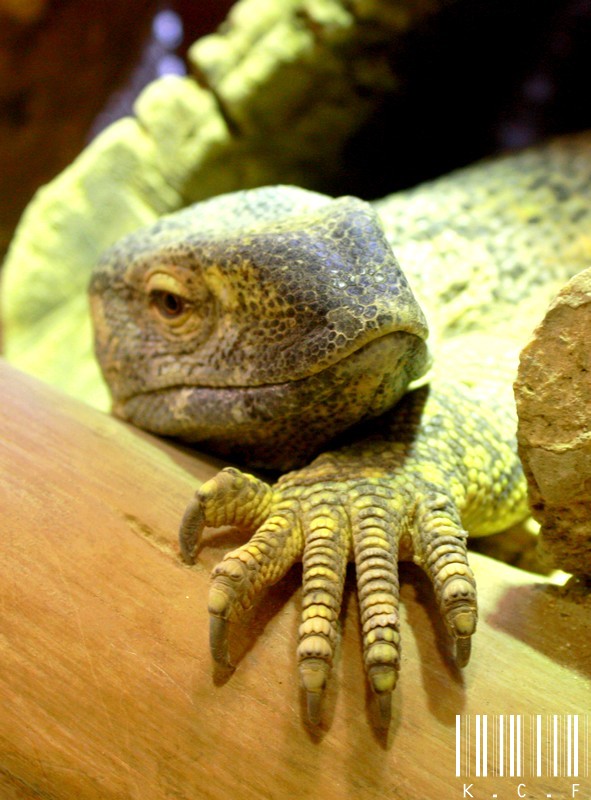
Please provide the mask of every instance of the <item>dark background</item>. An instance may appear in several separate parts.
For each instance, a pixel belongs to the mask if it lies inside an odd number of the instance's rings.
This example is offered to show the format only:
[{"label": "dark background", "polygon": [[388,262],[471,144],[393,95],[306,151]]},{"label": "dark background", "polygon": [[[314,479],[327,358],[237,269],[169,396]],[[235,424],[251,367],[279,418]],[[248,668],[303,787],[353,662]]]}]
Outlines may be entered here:
[{"label": "dark background", "polygon": [[[533,143],[549,135],[591,127],[590,79],[591,75],[591,0],[443,0],[440,9],[400,38],[388,56],[399,83],[395,94],[384,96],[371,119],[348,143],[342,179],[334,192],[349,192],[372,198],[435,176],[489,154]],[[62,170],[100,129],[117,117],[130,112],[139,90],[164,71],[182,71],[187,47],[196,39],[218,27],[232,4],[227,0],[179,0],[162,3],[156,0],[37,0],[0,0],[0,256],[8,243],[21,212],[37,188]]]}]

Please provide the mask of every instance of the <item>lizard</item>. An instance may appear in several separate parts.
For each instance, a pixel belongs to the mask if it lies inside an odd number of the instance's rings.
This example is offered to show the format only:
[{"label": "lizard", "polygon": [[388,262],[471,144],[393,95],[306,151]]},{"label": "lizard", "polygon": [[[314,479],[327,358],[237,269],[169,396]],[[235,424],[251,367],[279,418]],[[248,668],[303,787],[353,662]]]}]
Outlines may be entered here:
[{"label": "lizard", "polygon": [[211,654],[216,663],[230,670],[228,628],[299,559],[303,561],[303,594],[297,658],[310,721],[317,725],[335,651],[346,564],[355,561],[366,674],[386,720],[400,665],[398,560],[413,560],[428,574],[460,668],[467,663],[477,622],[476,582],[468,561],[466,538],[502,531],[528,515],[527,488],[515,446],[516,417],[511,388],[519,350],[561,284],[591,261],[591,134],[579,134],[486,161],[370,204],[354,197],[334,198],[295,187],[279,186],[243,190],[196,203],[124,238],[107,252],[94,270],[89,289],[98,361],[112,393],[114,414],[143,428],[205,447],[249,468],[262,467],[282,473],[274,483],[232,465],[199,487],[180,524],[181,558],[194,564],[205,526],[234,525],[248,540],[227,555],[213,572],[209,598]]}]

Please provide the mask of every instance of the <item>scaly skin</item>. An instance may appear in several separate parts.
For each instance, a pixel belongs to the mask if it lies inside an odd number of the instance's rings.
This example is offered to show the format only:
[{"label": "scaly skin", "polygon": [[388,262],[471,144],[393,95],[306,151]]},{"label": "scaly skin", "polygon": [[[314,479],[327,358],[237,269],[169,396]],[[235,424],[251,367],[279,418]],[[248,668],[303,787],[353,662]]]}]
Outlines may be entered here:
[{"label": "scaly skin", "polygon": [[133,234],[107,253],[94,272],[90,289],[96,336],[96,352],[114,400],[114,413],[129,421],[160,434],[178,437],[250,465],[284,470],[307,463],[326,442],[361,419],[379,415],[400,399],[410,382],[428,368],[426,321],[387,242],[378,217],[368,204],[354,198],[331,198],[291,187],[269,187],[215,198],[163,219],[150,229]]},{"label": "scaly skin", "polygon": [[212,653],[216,662],[228,667],[227,623],[238,619],[264,588],[278,581],[296,561],[303,560],[303,608],[298,651],[300,675],[307,694],[310,720],[318,721],[321,696],[332,662],[347,560],[356,564],[366,672],[387,719],[390,694],[396,683],[400,657],[398,614],[398,560],[414,560],[429,575],[448,631],[456,644],[456,661],[461,667],[467,663],[477,617],[475,583],[466,552],[467,528],[474,535],[483,535],[513,524],[527,514],[526,486],[515,451],[510,412],[498,405],[484,407],[459,386],[442,384],[410,391],[400,404],[349,445],[322,455],[305,468],[282,476],[274,487],[230,467],[202,486],[186,513],[181,528],[181,549],[186,562],[193,562],[204,526],[235,525],[251,540],[228,555],[214,571],[209,603]]},{"label": "scaly skin", "polygon": [[[267,586],[280,579],[296,560],[304,560],[303,607],[297,654],[311,720],[320,719],[320,701],[333,659],[346,562],[356,563],[366,671],[386,720],[400,660],[397,562],[412,558],[430,578],[460,665],[466,664],[477,619],[475,584],[466,553],[466,537],[500,531],[527,515],[525,484],[516,452],[514,407],[510,391],[518,350],[561,282],[591,262],[591,136],[585,134],[472,168],[376,204],[388,238],[399,254],[412,286],[435,323],[435,366],[430,384],[410,391],[393,409],[385,411],[427,367],[424,321],[372,212],[358,200],[331,201],[319,195],[281,187],[231,195],[196,206],[122,242],[98,267],[91,288],[99,359],[113,391],[116,413],[150,429],[205,443],[221,452],[277,466],[296,466],[340,432],[342,446],[281,477],[274,486],[234,469],[225,470],[201,487],[182,520],[181,551],[188,564],[196,557],[203,527],[233,524],[251,539],[228,555],[214,571],[210,599],[212,656],[228,667],[227,629]],[[232,422],[227,438],[219,433],[218,415]]]}]

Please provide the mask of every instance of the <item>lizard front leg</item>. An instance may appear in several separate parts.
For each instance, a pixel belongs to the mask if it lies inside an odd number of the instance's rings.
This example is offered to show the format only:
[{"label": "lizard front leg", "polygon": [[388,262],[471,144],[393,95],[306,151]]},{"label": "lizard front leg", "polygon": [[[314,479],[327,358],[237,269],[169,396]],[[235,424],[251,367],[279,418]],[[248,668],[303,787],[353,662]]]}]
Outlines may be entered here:
[{"label": "lizard front leg", "polygon": [[308,702],[308,714],[313,723],[319,720],[321,698],[333,661],[347,560],[355,560],[366,672],[385,719],[389,713],[390,695],[396,684],[400,661],[398,560],[413,560],[423,568],[433,585],[443,619],[456,647],[457,665],[466,665],[477,618],[475,580],[468,564],[465,527],[478,534],[501,530],[526,515],[525,486],[505,412],[484,411],[461,387],[424,388],[411,393],[358,440],[336,451],[324,454],[306,468],[285,475],[272,487],[235,469],[224,470],[199,490],[181,525],[181,548],[186,561],[194,557],[203,527],[234,524],[253,538],[226,556],[214,571],[209,601],[212,656],[219,663],[228,666],[227,626],[242,614],[265,587],[280,579],[295,561],[303,559],[302,619],[299,631],[298,666]]}]

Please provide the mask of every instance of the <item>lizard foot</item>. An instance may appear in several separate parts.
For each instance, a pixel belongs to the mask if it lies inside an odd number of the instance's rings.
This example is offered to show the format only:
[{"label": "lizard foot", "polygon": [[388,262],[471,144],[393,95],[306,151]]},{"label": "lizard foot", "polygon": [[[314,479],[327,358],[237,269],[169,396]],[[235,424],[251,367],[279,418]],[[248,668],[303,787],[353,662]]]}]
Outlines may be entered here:
[{"label": "lizard foot", "polygon": [[467,561],[466,538],[453,503],[445,494],[424,492],[419,503],[406,496],[403,488],[393,492],[392,476],[345,480],[329,479],[334,466],[326,455],[309,468],[286,476],[274,487],[232,468],[223,471],[202,486],[186,513],[181,528],[181,549],[185,560],[192,562],[204,527],[233,524],[252,536],[246,544],[227,554],[213,572],[209,598],[211,654],[215,662],[226,669],[231,667],[228,649],[228,626],[251,607],[258,593],[281,578],[296,560],[303,560],[303,599],[297,656],[301,680],[306,693],[308,718],[316,725],[319,721],[323,694],[333,662],[347,561],[353,559],[356,565],[365,668],[370,685],[377,696],[381,719],[388,719],[391,693],[396,685],[400,662],[398,558],[415,558],[431,579],[446,626],[457,643],[457,660],[461,667],[468,661],[470,638],[476,627],[476,603],[475,582]]},{"label": "lizard foot", "polygon": [[[180,535],[183,558],[193,561],[204,526],[234,525],[251,539],[227,555],[214,570],[208,603],[211,616],[211,653],[216,662],[228,668],[227,626],[238,619],[263,589],[281,578],[296,560],[303,560],[302,613],[297,654],[300,677],[305,691],[310,722],[319,722],[321,701],[334,657],[347,561],[354,560],[356,567],[365,670],[377,699],[382,722],[389,719],[391,693],[396,685],[400,663],[399,587],[398,560],[413,560],[428,574],[460,668],[467,663],[477,620],[476,584],[468,562],[465,525],[479,536],[512,525],[526,513],[525,484],[510,432],[505,439],[492,434],[510,427],[489,410],[481,414],[479,401],[470,401],[461,388],[438,391],[423,388],[408,394],[392,413],[379,419],[378,428],[336,451],[324,453],[306,467],[282,476],[274,486],[234,469],[226,469],[201,487],[184,516]],[[459,409],[469,409],[469,425]]]}]

